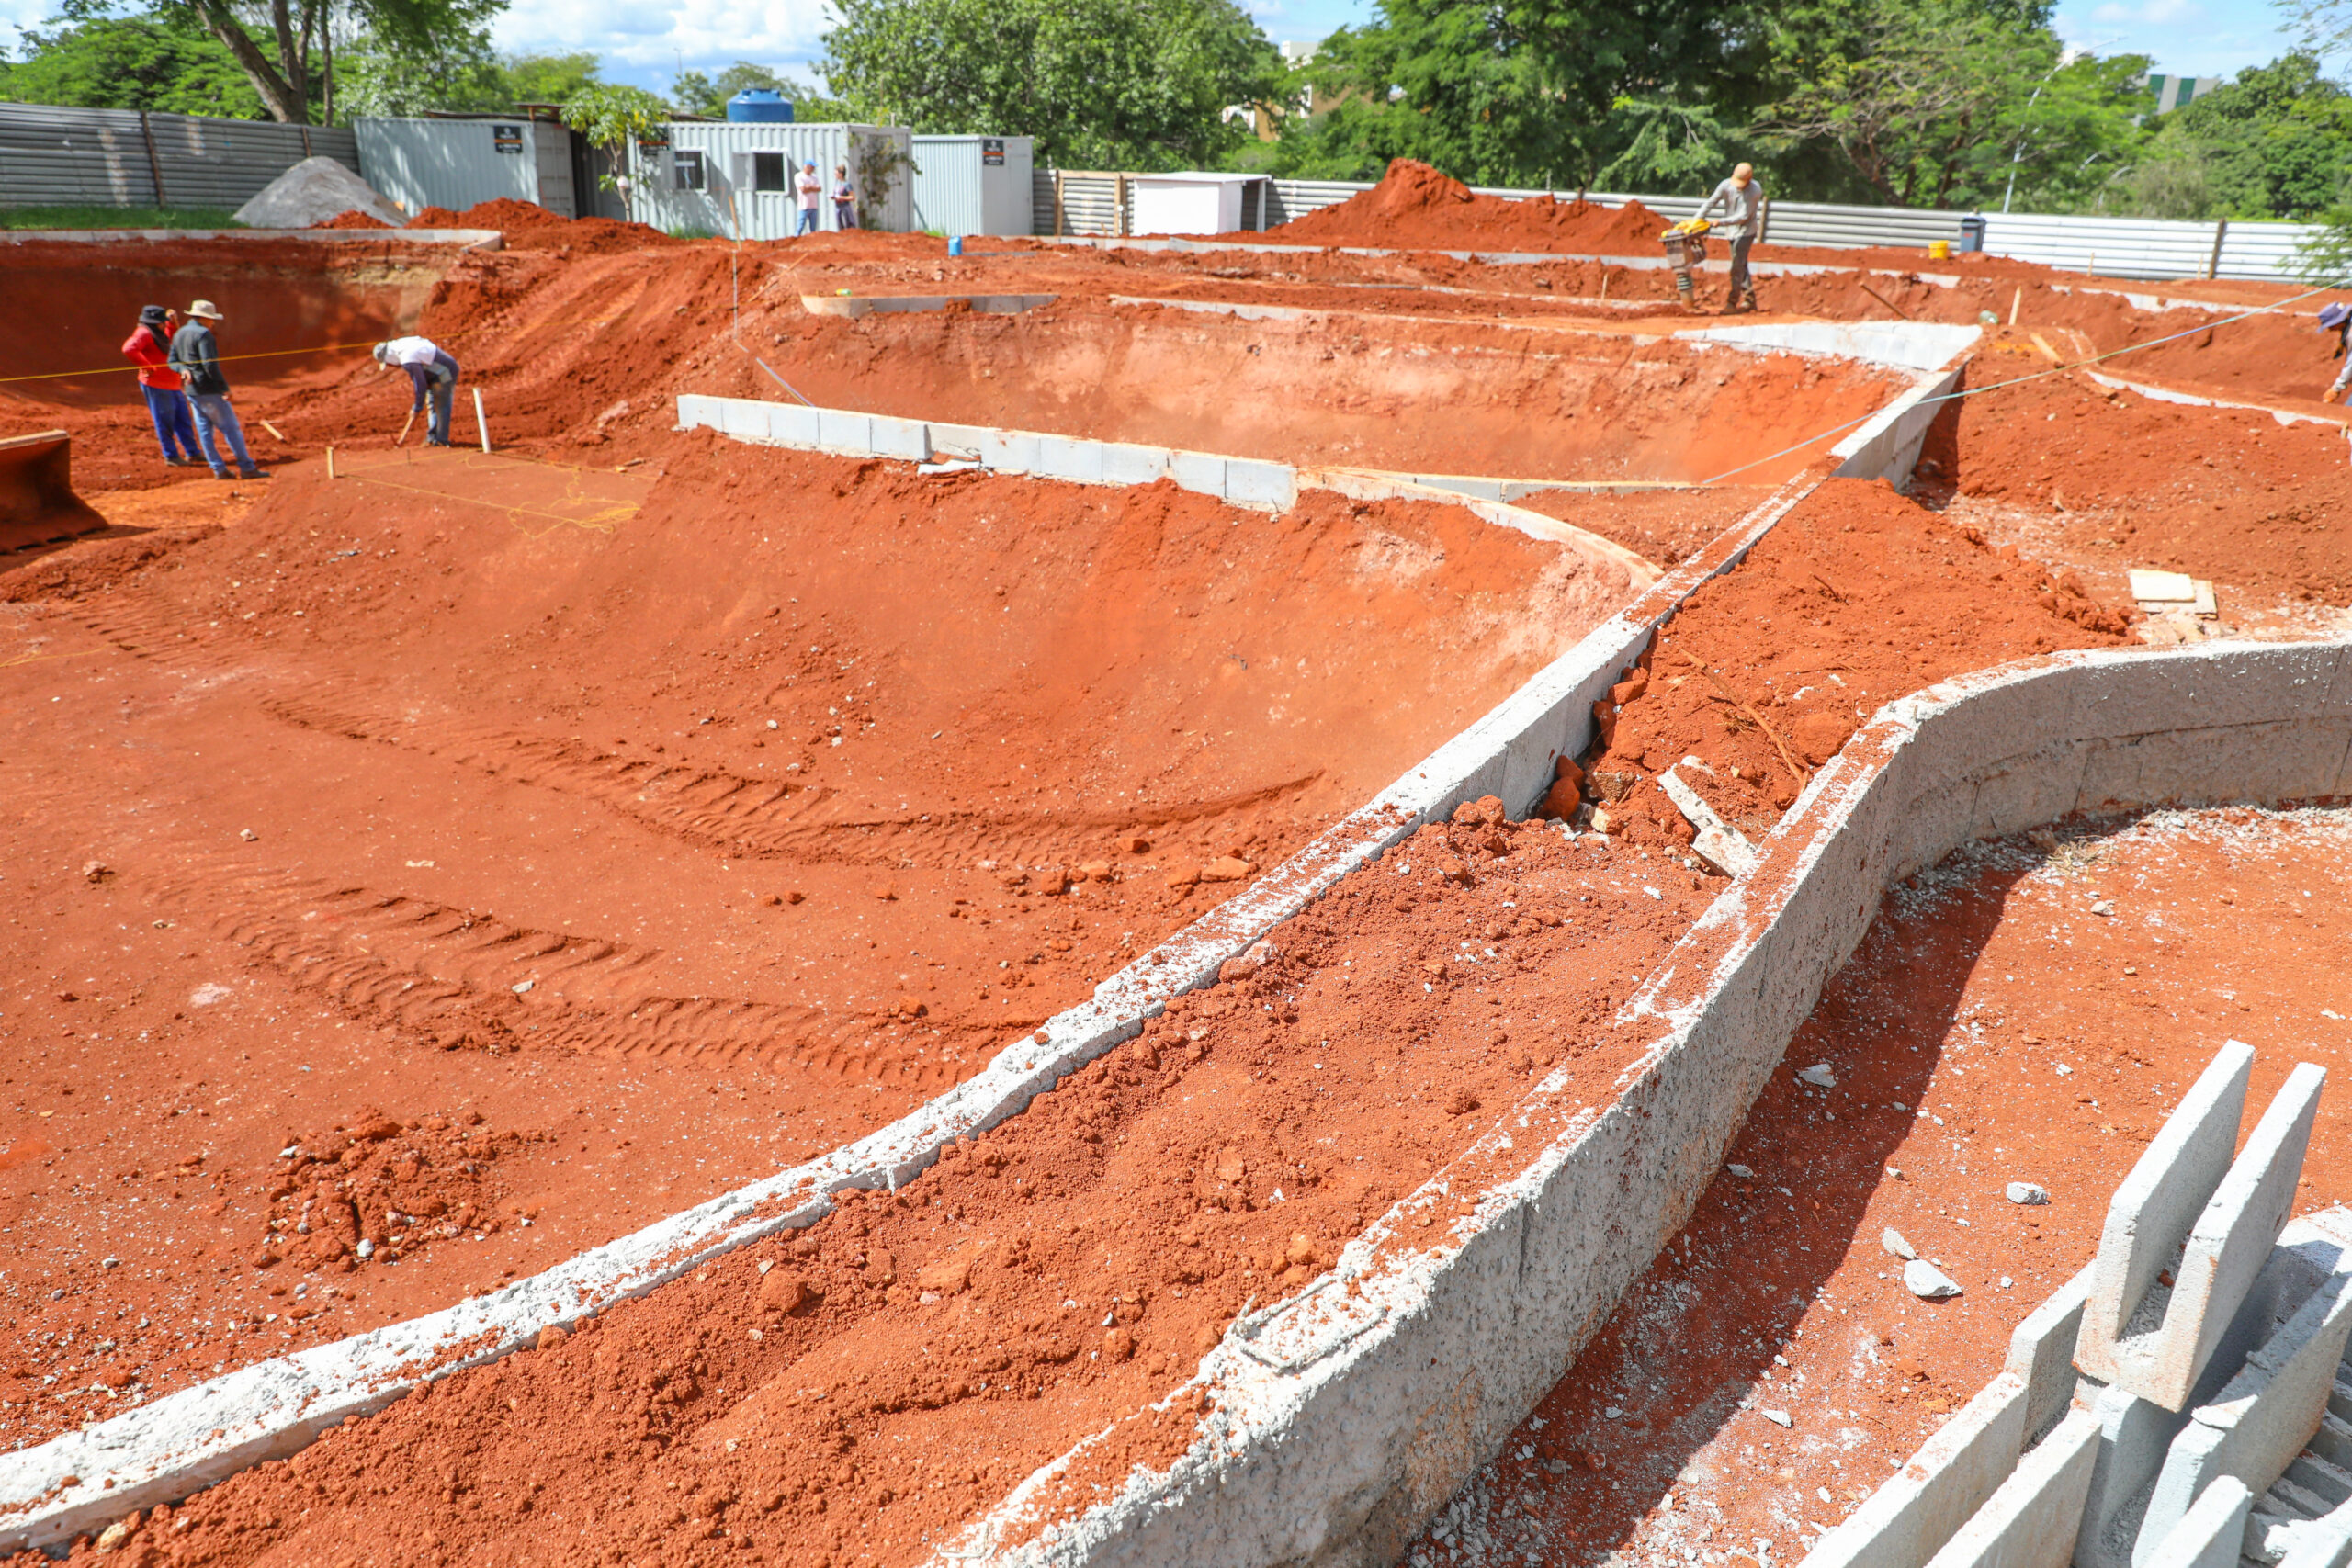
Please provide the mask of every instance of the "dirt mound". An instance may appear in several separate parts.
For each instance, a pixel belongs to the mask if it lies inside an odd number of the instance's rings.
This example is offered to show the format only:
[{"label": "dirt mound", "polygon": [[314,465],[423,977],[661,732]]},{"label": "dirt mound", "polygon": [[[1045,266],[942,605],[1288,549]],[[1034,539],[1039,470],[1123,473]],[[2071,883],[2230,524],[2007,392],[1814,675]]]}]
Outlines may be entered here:
[{"label": "dirt mound", "polygon": [[315,230],[389,230],[395,226],[356,208],[345,210],[323,221],[311,225]]},{"label": "dirt mound", "polygon": [[2126,614],[2092,602],[2069,572],[2052,580],[2044,568],[1940,520],[1883,483],[1831,479],[1761,543],[1739,570],[1702,587],[1662,635],[1643,672],[1616,689],[1622,700],[1600,704],[1599,752],[1587,756],[1587,793],[1611,818],[1609,830],[1639,844],[1688,845],[1692,830],[1654,780],[1690,756],[1701,761],[1678,771],[1728,822],[1752,839],[1770,829],[1818,767],[1884,702],[1938,681],[2019,656],[2060,649],[2110,646],[2125,640]]},{"label": "dirt mound", "polygon": [[435,206],[422,210],[407,226],[413,229],[495,230],[503,233],[508,248],[529,251],[562,250],[582,254],[604,254],[685,243],[649,225],[598,217],[570,219],[535,204],[503,197],[479,203],[460,213]]},{"label": "dirt mound", "polygon": [[1381,182],[1371,190],[1271,230],[1261,238],[1283,243],[1555,252],[1598,254],[1646,254],[1655,249],[1666,221],[1636,201],[1614,209],[1587,201],[1560,202],[1549,195],[1521,201],[1480,195],[1428,164],[1397,158]]},{"label": "dirt mound", "polygon": [[[2244,587],[2267,589],[2335,605],[2352,604],[2352,537],[2341,524],[2352,504],[2343,428],[2330,422],[2280,425],[2266,412],[2176,404],[2103,388],[2076,372],[2018,381],[2050,367],[2029,344],[1998,344],[1969,367],[1969,380],[1987,389],[1958,403],[1956,419],[1938,422],[1925,455],[1960,491],[2062,515],[2078,558],[2176,570]],[[2127,376],[2134,356],[2122,356],[2103,367]]]}]

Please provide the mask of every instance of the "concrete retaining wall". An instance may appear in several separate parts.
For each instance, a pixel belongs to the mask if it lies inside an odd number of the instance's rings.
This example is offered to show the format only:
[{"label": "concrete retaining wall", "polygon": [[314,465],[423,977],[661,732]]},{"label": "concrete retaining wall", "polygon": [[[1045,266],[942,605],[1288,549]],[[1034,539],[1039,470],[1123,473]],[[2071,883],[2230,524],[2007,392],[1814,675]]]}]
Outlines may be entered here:
[{"label": "concrete retaining wall", "polygon": [[1818,774],[1761,850],[1758,866],[1721,896],[1600,1041],[1555,1041],[1555,1051],[1636,1053],[1612,1104],[1584,1105],[1555,1073],[1472,1148],[1351,1243],[1333,1273],[1233,1328],[1195,1381],[1215,1403],[1191,1448],[1166,1471],[1133,1472],[1108,1501],[1062,1501],[1057,1483],[1099,1438],[1036,1474],[935,1560],[1061,1563],[1385,1563],[1554,1385],[1632,1280],[1682,1223],[1791,1036],[1866,931],[1884,888],[1980,834],[2009,834],[2072,812],[2153,802],[2270,801],[2352,794],[2352,643],[2213,645],[2187,651],[2067,654],[1961,679],[1887,706]]}]

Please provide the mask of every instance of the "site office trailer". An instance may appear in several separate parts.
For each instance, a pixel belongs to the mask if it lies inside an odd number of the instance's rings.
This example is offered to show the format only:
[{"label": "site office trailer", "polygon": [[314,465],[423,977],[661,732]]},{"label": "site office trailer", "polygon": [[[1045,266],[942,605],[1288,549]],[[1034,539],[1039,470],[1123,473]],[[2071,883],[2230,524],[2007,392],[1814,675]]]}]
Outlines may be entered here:
[{"label": "site office trailer", "polygon": [[634,149],[638,218],[672,232],[691,231],[751,240],[787,239],[795,232],[798,205],[795,181],[802,163],[814,163],[823,188],[818,209],[818,227],[829,231],[837,227],[831,193],[838,166],[847,165],[862,228],[904,231],[913,227],[910,183],[913,172],[910,133],[902,128],[830,123],[673,121],[661,128],[660,140],[640,141]]},{"label": "site office trailer", "polygon": [[950,135],[918,135],[911,138],[915,171],[912,181],[913,228],[950,235],[1028,235],[1033,231],[1035,207],[1033,182],[1034,138]]},{"label": "site office trailer", "polygon": [[[534,203],[566,218],[583,215],[578,189],[586,176],[576,134],[558,121],[517,114],[508,116],[358,118],[354,125],[361,174],[370,186],[413,215],[429,205],[461,211],[482,201],[503,197]],[[599,209],[592,188],[583,212],[594,215]]]}]

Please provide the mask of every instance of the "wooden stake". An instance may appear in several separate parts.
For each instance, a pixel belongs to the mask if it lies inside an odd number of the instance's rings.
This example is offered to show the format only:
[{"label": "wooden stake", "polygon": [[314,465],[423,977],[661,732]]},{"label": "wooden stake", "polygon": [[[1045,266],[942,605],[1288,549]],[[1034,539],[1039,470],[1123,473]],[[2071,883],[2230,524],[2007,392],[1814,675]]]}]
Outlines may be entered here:
[{"label": "wooden stake", "polygon": [[2009,312],[2007,324],[2012,328],[2017,324],[2021,303],[2022,290],[2020,285],[2013,294],[2012,305]]},{"label": "wooden stake", "polygon": [[395,444],[397,447],[404,446],[405,438],[413,426],[415,416],[415,409],[411,410]]},{"label": "wooden stake", "polygon": [[266,419],[261,419],[257,422],[282,444],[291,445],[282,433],[270,422]]},{"label": "wooden stake", "polygon": [[471,393],[476,414],[481,451],[486,455],[491,453],[492,447],[483,411],[481,396],[479,388],[473,388]]},{"label": "wooden stake", "polygon": [[334,448],[330,445],[325,450],[327,474],[330,481],[334,481],[336,478],[334,457]]}]

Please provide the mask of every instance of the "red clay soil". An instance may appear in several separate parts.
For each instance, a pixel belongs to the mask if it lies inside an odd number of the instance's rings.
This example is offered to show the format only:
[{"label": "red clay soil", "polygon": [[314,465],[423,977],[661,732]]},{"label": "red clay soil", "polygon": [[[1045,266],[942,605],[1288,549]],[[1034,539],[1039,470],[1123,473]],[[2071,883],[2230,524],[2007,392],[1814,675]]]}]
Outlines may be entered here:
[{"label": "red clay soil", "polygon": [[1559,202],[1548,195],[1521,201],[1474,194],[1466,186],[1423,163],[1399,157],[1374,188],[1260,234],[1226,236],[1268,243],[1382,247],[1397,246],[1600,254],[1647,254],[1657,250],[1666,221],[1636,201],[1615,209],[1583,201]]},{"label": "red clay soil", "polygon": [[[2084,823],[1974,848],[1893,893],[1858,954],[1821,999],[1680,1237],[1636,1285],[1592,1347],[1406,1562],[1427,1567],[1532,1553],[1547,1563],[1727,1563],[1796,1561],[2001,1368],[2011,1329],[2095,1252],[2110,1193],[2225,1039],[2245,1040],[2258,1051],[2245,1130],[2297,1061],[2317,1062],[2337,1084],[2352,1061],[2352,1027],[2342,1015],[2352,824],[2339,809],[2275,815],[2240,809]],[[2352,1199],[2352,1100],[2324,1098],[2292,1208],[2300,1213]],[[1930,1303],[1911,1298],[1879,1235],[1890,1226],[1962,1284],[1962,1297]],[[2037,1182],[2052,1195],[2049,1206],[2013,1206],[2004,1196],[2010,1180]],[[1812,1063],[1828,1064],[1837,1086],[1824,1092],[1792,1077]],[[1484,1555],[1462,1550],[1475,1527]]]},{"label": "red clay soil", "polygon": [[1692,755],[1706,766],[1678,771],[1729,823],[1754,837],[1774,824],[1818,767],[1883,704],[1934,682],[2023,654],[2123,642],[2127,615],[2091,601],[2070,574],[2052,575],[2010,549],[1994,549],[1974,531],[1950,526],[1880,481],[1830,480],[1770,535],[1741,568],[1702,587],[1665,631],[1639,673],[1600,706],[1600,739],[1584,760],[1588,788],[1615,833],[1636,844],[1679,847],[1690,843],[1693,831],[1655,780]]},{"label": "red clay soil", "polygon": [[[243,522],[98,540],[0,576],[0,666],[8,681],[0,831],[0,972],[24,979],[0,1004],[27,1129],[0,1179],[0,1244],[67,1293],[13,1308],[29,1333],[122,1317],[108,1366],[154,1393],[286,1346],[284,1323],[224,1340],[222,1317],[284,1311],[270,1287],[311,1286],[297,1343],[434,1307],[842,1143],[945,1088],[1376,792],[1611,613],[1614,597],[1551,547],[1447,505],[1351,502],[1321,491],[1277,519],[1164,486],[1119,491],[745,448],[706,434],[673,438],[667,477],[647,479],[468,457],[288,467]],[[386,1117],[401,1130],[331,1193],[276,1161]],[[48,1400],[11,1428],[18,1443],[85,1419],[86,1405]],[[401,1265],[347,1269],[363,1235]],[[375,1187],[352,1229],[336,1205]]]},{"label": "red clay soil", "polygon": [[389,230],[394,226],[360,209],[351,209],[337,214],[334,217],[312,225],[314,229],[345,231],[349,230]]},{"label": "red clay soil", "polygon": [[[305,1452],[207,1492],[142,1532],[185,1562],[297,1562],[366,1540],[382,1561],[406,1561],[479,1538],[517,1562],[585,1562],[610,1550],[699,1561],[747,1539],[772,1562],[909,1561],[1082,1435],[1179,1384],[1239,1305],[1304,1282],[1371,1218],[1472,1140],[1571,1039],[1589,1039],[1721,886],[1655,847],[1487,819],[1471,807],[1345,882],[1217,987],[1181,999],[1148,1032],[894,1196],[855,1200],[796,1239],[754,1248],[613,1313],[586,1334],[447,1382]],[[1825,648],[1849,663],[1884,635],[1886,603],[1970,542],[1900,500],[1855,484],[1802,507],[1736,570],[1784,586],[1838,570],[1845,597],[1804,604],[1758,650],[1764,668],[1725,657],[1728,680],[1757,688],[1787,665],[1774,646]],[[1916,680],[2083,638],[2080,628],[2037,603],[2036,573],[1982,570],[1971,616]],[[1756,648],[1758,603],[1736,591],[1706,594],[1682,614],[1672,646]],[[1088,1473],[1164,1461],[1190,1438],[1191,1422],[1171,1417],[1093,1460]],[[1694,727],[1687,743],[1724,774],[1752,749],[1720,724]],[[1599,1051],[1569,1065],[1600,1092],[1623,1064]]]},{"label": "red clay soil", "polygon": [[492,198],[459,212],[438,207],[424,208],[406,226],[412,229],[494,230],[503,233],[507,248],[521,250],[552,250],[585,255],[601,255],[673,246],[684,243],[649,224],[595,217],[569,219],[535,204],[510,198]]},{"label": "red clay soil", "polygon": [[2161,568],[2336,606],[2352,604],[2352,537],[2342,523],[2352,512],[2352,471],[2346,468],[2345,431],[2332,423],[2280,424],[2266,412],[2179,405],[2111,389],[2072,373],[1998,386],[2051,368],[2030,345],[2009,340],[1993,345],[1968,367],[1967,384],[1995,388],[1963,400],[1931,430],[1922,468],[1958,491],[2064,515],[2070,553],[2128,566]]}]

